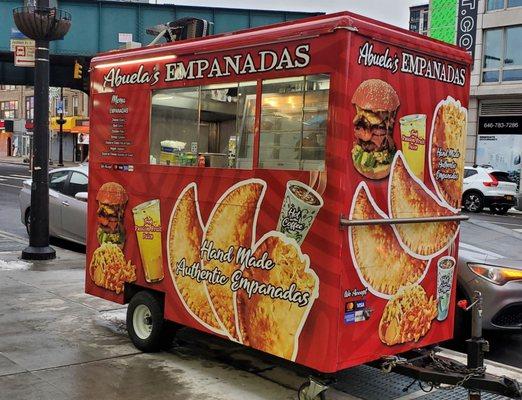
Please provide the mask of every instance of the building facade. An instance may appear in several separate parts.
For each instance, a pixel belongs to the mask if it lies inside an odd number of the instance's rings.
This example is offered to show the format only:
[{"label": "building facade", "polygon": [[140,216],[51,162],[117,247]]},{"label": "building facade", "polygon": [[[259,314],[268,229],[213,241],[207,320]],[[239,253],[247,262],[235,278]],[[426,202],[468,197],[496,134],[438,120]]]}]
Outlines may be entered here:
[{"label": "building facade", "polygon": [[428,35],[429,27],[429,4],[419,5],[410,7],[409,30],[415,32],[419,33],[423,35]]},{"label": "building facade", "polygon": [[[512,178],[520,184],[522,146],[522,0],[430,0],[429,9],[429,36],[453,44],[458,43],[472,53],[474,59],[471,80],[466,157],[467,164],[489,165],[495,168],[509,172]],[[419,25],[414,21],[418,14],[414,14],[410,26],[411,31]]]},{"label": "building facade", "polygon": [[[1,138],[2,142],[0,146],[1,151],[0,156],[16,156],[28,158],[30,154],[30,147],[34,115],[34,87],[24,86],[0,85],[0,121],[12,121],[12,132],[7,132],[5,128],[6,123],[0,124],[4,126]],[[57,162],[59,148],[58,129],[54,121],[59,115],[59,105],[63,107],[64,117],[83,119],[88,118],[88,97],[84,92],[63,88],[63,106],[60,101],[60,89],[51,87],[50,94],[50,115],[51,119],[50,130],[50,159]],[[65,161],[78,161],[77,146],[77,135],[67,129],[63,137],[63,153]]]},{"label": "building facade", "polygon": [[522,147],[522,0],[477,0],[478,12],[475,50],[471,83],[470,104],[468,118],[469,125],[468,137],[467,162],[477,164],[486,164],[509,172],[516,181],[520,182]]}]

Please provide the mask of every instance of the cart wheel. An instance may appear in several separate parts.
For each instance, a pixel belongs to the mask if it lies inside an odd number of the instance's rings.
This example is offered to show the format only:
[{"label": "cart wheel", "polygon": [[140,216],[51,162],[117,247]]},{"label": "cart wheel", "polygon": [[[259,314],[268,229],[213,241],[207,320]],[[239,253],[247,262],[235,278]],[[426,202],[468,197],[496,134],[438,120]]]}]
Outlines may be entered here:
[{"label": "cart wheel", "polygon": [[160,350],[162,344],[164,323],[163,312],[163,308],[161,302],[151,293],[147,291],[141,291],[132,297],[127,310],[126,323],[129,336],[135,347],[144,352],[155,352]]},{"label": "cart wheel", "polygon": [[325,391],[323,391],[316,396],[312,398],[306,393],[308,389],[310,386],[310,381],[304,383],[299,387],[298,392],[298,400],[326,400],[326,398]]}]

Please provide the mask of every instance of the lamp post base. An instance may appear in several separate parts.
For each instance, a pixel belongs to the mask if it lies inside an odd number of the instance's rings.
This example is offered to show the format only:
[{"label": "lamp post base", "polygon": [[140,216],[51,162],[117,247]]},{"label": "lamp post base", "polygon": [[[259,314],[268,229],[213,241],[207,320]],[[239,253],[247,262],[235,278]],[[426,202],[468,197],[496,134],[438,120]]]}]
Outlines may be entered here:
[{"label": "lamp post base", "polygon": [[52,247],[48,246],[39,247],[31,246],[27,246],[22,252],[21,258],[25,260],[50,260],[56,258],[56,251]]}]

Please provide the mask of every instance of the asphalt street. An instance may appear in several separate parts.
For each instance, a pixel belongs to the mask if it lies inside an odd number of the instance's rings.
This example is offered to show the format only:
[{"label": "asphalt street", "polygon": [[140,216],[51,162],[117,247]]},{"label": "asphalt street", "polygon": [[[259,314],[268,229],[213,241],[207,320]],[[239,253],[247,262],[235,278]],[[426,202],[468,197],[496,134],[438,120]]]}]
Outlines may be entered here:
[{"label": "asphalt street", "polygon": [[[466,243],[504,255],[511,254],[520,257],[520,235],[522,235],[522,213],[511,214],[503,216],[491,215],[488,210],[479,214],[468,214],[471,221],[463,223],[461,233],[461,240]],[[26,165],[13,165],[0,163],[0,231],[6,232],[27,239],[25,228],[20,221],[20,213],[18,203],[18,194],[24,180],[30,176]],[[522,368],[522,334],[487,332],[486,336],[491,345],[491,352],[487,355],[489,359]],[[53,239],[51,243],[56,246],[76,252],[85,253],[85,247],[76,245],[69,242]],[[488,224],[494,224],[498,229],[494,232],[487,228]],[[13,250],[9,248],[2,249],[2,239],[0,235],[0,251]]]},{"label": "asphalt street", "polygon": [[0,229],[23,237],[27,237],[26,231],[24,226],[20,221],[20,213],[18,205],[18,195],[22,186],[23,181],[30,178],[30,172],[27,165],[15,165],[0,163],[0,208],[3,212],[0,212]]}]

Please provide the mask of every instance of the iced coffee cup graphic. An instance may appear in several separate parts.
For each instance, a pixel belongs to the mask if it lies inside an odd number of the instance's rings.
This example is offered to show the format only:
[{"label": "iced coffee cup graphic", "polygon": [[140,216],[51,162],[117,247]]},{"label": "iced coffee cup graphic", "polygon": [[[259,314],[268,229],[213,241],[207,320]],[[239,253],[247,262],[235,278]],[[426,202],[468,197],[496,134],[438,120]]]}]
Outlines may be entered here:
[{"label": "iced coffee cup graphic", "polygon": [[446,256],[440,258],[437,263],[437,294],[438,310],[437,321],[443,321],[447,318],[449,310],[451,295],[453,280],[453,276],[456,262],[453,257]]},{"label": "iced coffee cup graphic", "polygon": [[292,180],[287,182],[286,190],[283,202],[282,208],[277,227],[277,230],[294,239],[300,244],[303,242],[317,215],[324,203],[321,195],[307,185],[301,182]]},{"label": "iced coffee cup graphic", "polygon": [[400,119],[402,151],[409,166],[412,171],[419,179],[423,180],[424,178],[425,155],[426,139],[426,115],[422,114],[406,115]]},{"label": "iced coffee cup graphic", "polygon": [[161,281],[164,277],[163,268],[162,245],[161,231],[162,231],[160,215],[160,203],[158,199],[148,201],[138,205],[132,209],[134,218],[135,229],[143,268],[146,281],[150,283]]}]

